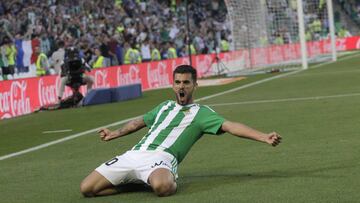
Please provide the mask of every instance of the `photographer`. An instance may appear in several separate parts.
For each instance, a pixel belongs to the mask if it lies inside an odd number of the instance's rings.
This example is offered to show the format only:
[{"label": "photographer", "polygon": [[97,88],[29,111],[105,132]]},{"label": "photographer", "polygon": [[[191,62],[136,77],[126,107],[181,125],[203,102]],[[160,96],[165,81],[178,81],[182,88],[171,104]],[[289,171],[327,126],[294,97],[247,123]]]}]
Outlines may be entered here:
[{"label": "photographer", "polygon": [[[65,58],[64,63],[61,67],[61,81],[60,88],[58,94],[59,103],[61,103],[63,94],[66,86],[72,87],[73,95],[73,100],[74,106],[78,104],[84,96],[79,92],[81,86],[87,84],[87,91],[91,91],[94,81],[93,77],[85,74],[86,71],[90,72],[91,68],[79,54],[79,50],[75,47],[68,47],[65,53]],[[81,96],[81,99],[77,98]]]}]

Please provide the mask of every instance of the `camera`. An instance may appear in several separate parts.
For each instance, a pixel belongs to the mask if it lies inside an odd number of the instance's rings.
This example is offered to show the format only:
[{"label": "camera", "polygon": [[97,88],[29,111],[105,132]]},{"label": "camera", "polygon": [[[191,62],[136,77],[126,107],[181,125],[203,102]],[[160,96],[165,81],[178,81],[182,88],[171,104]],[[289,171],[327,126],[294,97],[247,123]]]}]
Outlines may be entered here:
[{"label": "camera", "polygon": [[85,84],[85,83],[82,76],[85,71],[85,67],[82,58],[80,57],[79,50],[75,47],[69,47],[65,52],[65,60],[63,65],[62,76],[64,76],[68,77],[68,81],[67,81],[66,85],[71,87],[72,88],[77,89],[81,86]]},{"label": "camera", "polygon": [[[90,91],[94,82],[93,77],[88,75],[84,74],[86,70],[91,71],[91,67],[86,63],[84,59],[81,58],[79,50],[75,47],[70,47],[65,50],[65,56],[63,65],[61,67],[61,82],[60,89],[58,95],[59,102],[55,109],[72,107],[76,106],[81,103],[81,101],[84,97],[80,91],[80,86],[87,84],[87,91]],[[73,93],[72,96],[68,97],[63,100],[62,98],[65,88],[65,86],[69,86],[72,90]]]}]

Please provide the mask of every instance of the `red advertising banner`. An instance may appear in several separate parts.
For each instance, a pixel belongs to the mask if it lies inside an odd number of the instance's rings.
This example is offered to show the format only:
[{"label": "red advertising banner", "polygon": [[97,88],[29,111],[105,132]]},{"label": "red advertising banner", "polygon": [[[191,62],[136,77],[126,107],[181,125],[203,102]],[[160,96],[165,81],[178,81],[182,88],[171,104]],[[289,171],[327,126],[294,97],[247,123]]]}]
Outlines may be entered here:
[{"label": "red advertising banner", "polygon": [[[45,76],[4,81],[0,81],[0,119],[10,118],[31,113],[40,106],[56,103],[57,99],[58,88],[60,85],[60,76]],[[95,69],[90,73],[95,79],[95,83],[93,88],[106,88],[122,86],[132,84],[141,83],[144,90],[170,86],[172,83],[172,72],[179,64],[189,64],[189,58],[185,57],[172,60],[167,60],[138,64],[108,67],[106,68]],[[297,60],[301,57],[299,44],[287,44],[261,48],[255,48],[251,50],[241,50],[219,54],[219,58],[230,67],[234,67],[244,69],[257,66],[261,66],[275,64]],[[197,68],[199,78],[212,75],[217,73],[215,54],[192,56],[193,66]],[[308,42],[308,55],[311,57],[330,52],[330,39],[316,42]],[[360,36],[337,39],[336,46],[338,51],[344,51],[360,49]],[[68,87],[65,92],[64,97],[71,95],[71,91]],[[83,85],[81,91],[86,94],[86,89]]]}]

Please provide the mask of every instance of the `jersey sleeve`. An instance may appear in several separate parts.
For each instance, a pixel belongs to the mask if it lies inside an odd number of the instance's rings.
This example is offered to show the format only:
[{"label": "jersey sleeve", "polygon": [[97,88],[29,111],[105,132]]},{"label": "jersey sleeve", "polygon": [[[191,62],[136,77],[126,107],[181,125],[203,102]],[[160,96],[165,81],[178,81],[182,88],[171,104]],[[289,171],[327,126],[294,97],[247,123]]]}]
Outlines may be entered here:
[{"label": "jersey sleeve", "polygon": [[167,102],[164,102],[154,108],[150,111],[146,113],[143,117],[143,119],[147,127],[150,128],[153,124],[156,118],[158,112],[159,112],[163,105],[164,105],[169,101],[165,101]]},{"label": "jersey sleeve", "polygon": [[201,125],[203,133],[211,134],[215,135],[219,135],[224,133],[221,129],[221,127],[225,120],[224,118],[210,108],[206,106],[205,108],[207,108],[205,112],[204,110],[204,114],[202,117],[201,121]]}]

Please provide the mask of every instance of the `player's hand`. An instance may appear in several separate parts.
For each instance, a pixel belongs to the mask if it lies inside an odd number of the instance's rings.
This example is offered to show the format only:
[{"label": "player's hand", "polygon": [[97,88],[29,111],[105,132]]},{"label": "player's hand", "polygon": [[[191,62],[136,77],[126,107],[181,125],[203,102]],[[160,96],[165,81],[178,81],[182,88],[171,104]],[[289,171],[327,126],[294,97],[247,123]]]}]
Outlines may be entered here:
[{"label": "player's hand", "polygon": [[101,128],[98,132],[100,136],[100,139],[104,141],[108,141],[114,138],[113,135],[112,131],[108,130],[110,129],[104,128],[102,130]]},{"label": "player's hand", "polygon": [[275,147],[276,146],[281,143],[281,141],[282,137],[277,133],[276,132],[273,132],[269,133],[267,138],[266,141],[269,144]]}]

